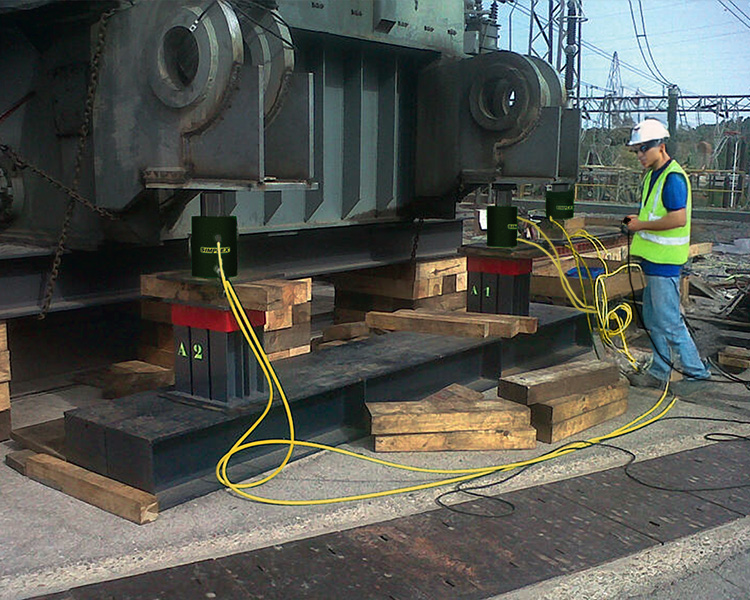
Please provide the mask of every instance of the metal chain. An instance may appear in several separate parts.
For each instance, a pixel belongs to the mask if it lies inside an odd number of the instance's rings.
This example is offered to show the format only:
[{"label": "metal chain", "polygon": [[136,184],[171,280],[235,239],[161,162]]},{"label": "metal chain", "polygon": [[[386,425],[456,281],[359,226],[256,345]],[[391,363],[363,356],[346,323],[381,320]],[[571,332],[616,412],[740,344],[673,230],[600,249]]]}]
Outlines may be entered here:
[{"label": "metal chain", "polygon": [[[110,9],[101,15],[98,25],[98,42],[92,60],[83,120],[79,133],[73,180],[70,191],[77,195],[83,159],[83,154],[88,136],[90,123],[92,118],[95,95],[98,83],[101,60],[105,45],[105,37],[109,20],[115,13],[117,9]],[[61,263],[76,201],[83,201],[85,206],[101,214],[101,209],[81,197],[77,198],[70,194],[52,266],[47,283],[40,314],[37,316],[40,320],[45,318],[49,310],[54,292],[55,283],[59,275]],[[52,179],[42,175],[48,180]]]},{"label": "metal chain", "polygon": [[416,222],[415,227],[415,231],[412,250],[411,253],[411,261],[412,263],[416,262],[416,257],[419,243],[420,239],[420,235],[424,219],[423,217],[419,217]]}]

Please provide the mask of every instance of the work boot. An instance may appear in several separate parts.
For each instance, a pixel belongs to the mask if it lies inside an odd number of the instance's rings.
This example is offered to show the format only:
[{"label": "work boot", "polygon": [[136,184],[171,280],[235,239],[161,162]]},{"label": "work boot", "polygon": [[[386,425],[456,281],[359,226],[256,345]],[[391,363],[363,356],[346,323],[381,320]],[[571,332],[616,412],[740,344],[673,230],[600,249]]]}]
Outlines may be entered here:
[{"label": "work boot", "polygon": [[626,376],[632,386],[659,389],[664,389],[667,384],[667,380],[662,380],[654,376],[649,371],[640,371],[626,374]]}]

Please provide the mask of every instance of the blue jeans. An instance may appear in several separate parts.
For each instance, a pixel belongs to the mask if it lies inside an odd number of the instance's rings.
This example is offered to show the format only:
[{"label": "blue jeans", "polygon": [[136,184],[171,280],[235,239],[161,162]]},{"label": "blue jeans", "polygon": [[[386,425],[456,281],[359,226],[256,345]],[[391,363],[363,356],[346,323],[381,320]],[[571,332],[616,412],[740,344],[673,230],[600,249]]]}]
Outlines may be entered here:
[{"label": "blue jeans", "polygon": [[706,379],[710,377],[710,372],[702,361],[680,311],[679,277],[645,276],[647,283],[643,293],[643,320],[650,333],[653,352],[653,361],[649,371],[653,376],[665,381],[669,376],[671,368],[662,356],[672,362],[672,349],[679,358],[682,366],[681,370],[690,377],[698,379]]}]

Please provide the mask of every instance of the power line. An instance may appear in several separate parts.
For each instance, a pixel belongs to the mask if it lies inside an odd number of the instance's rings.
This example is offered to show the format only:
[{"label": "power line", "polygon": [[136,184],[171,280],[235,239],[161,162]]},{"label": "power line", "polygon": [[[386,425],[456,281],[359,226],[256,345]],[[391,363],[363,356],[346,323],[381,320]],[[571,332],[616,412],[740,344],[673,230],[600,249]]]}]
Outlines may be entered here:
[{"label": "power line", "polygon": [[[641,55],[646,66],[653,76],[661,83],[665,85],[672,85],[663,75],[659,70],[648,47],[648,41],[645,29],[645,22],[643,15],[642,6],[640,0],[639,0],[640,13],[643,30],[643,34],[639,33],[632,4],[632,0],[628,0],[635,37]],[[647,58],[641,42],[642,37],[652,59],[653,67]]]},{"label": "power line", "polygon": [[[735,4],[729,0],[734,8],[742,15],[741,16],[734,12],[734,10],[725,4],[724,0],[717,0],[725,9],[741,23],[746,27],[750,29],[750,17],[745,13]],[[747,20],[743,20],[742,16]]]},{"label": "power line", "polygon": [[749,16],[732,0],[728,0],[742,15],[750,21],[750,16]]},{"label": "power line", "polygon": [[[660,85],[663,85],[664,82],[652,75],[622,60],[620,62],[621,67],[637,75]],[[581,45],[599,56],[611,60],[611,53],[606,51],[591,43],[581,39]],[[531,16],[532,10],[522,5],[517,0],[514,4],[521,12],[528,16]],[[539,19],[544,26],[548,24],[541,16]]]}]

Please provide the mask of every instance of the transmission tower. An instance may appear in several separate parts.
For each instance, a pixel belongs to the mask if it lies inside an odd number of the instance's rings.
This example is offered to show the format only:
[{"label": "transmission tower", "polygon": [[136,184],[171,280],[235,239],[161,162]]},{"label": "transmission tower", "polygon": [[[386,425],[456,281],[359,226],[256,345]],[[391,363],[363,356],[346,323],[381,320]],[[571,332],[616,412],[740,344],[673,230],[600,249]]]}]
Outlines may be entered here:
[{"label": "transmission tower", "polygon": [[613,53],[606,88],[608,90],[603,103],[606,112],[600,114],[598,122],[600,127],[610,129],[623,126],[626,123],[630,122],[631,118],[628,113],[622,113],[614,111],[615,105],[615,98],[620,98],[623,94],[623,88],[621,76],[619,58],[617,52]]},{"label": "transmission tower", "polygon": [[581,51],[581,24],[584,19],[582,8],[582,0],[547,0],[545,13],[543,0],[531,0],[529,9],[523,11],[528,13],[530,21],[529,32],[529,54],[540,58],[555,66],[564,77],[566,91],[573,104],[577,106],[580,93]]}]

